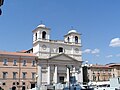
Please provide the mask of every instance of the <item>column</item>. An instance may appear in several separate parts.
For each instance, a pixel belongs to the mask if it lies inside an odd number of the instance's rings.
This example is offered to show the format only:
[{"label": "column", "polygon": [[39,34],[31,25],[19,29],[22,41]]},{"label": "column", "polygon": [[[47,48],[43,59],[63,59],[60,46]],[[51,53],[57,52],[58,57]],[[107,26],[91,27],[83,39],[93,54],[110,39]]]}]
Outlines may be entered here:
[{"label": "column", "polygon": [[66,80],[69,84],[70,75],[69,69],[70,70],[71,69],[67,68],[67,80]]},{"label": "column", "polygon": [[42,69],[41,65],[38,65],[38,75],[36,77],[37,81],[37,85],[39,88],[42,84]]},{"label": "column", "polygon": [[48,73],[47,82],[48,86],[50,83],[50,66],[48,64]]},{"label": "column", "polygon": [[57,81],[57,66],[55,66],[54,78],[54,82],[56,85]]}]

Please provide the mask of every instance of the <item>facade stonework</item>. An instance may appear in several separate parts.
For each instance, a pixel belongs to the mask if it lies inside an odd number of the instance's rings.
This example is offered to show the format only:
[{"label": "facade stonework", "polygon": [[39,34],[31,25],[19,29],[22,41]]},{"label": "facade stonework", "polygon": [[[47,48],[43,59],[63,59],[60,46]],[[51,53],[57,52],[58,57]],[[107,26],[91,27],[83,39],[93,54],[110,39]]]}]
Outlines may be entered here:
[{"label": "facade stonework", "polygon": [[33,31],[33,52],[37,57],[38,55],[38,80],[37,84],[39,88],[42,85],[48,85],[62,83],[70,83],[70,80],[72,78],[74,79],[71,82],[82,82],[82,70],[81,66],[82,62],[81,43],[81,35],[75,30],[71,30],[65,35],[64,36],[64,40],[50,40],[50,28],[47,28],[45,25],[41,24],[34,30]]}]

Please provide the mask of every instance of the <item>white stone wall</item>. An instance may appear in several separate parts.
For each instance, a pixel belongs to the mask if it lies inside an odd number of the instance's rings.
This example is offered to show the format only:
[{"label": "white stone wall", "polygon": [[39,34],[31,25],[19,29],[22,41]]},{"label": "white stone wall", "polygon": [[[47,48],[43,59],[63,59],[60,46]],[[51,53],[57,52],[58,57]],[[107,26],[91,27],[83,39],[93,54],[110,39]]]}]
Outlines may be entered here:
[{"label": "white stone wall", "polygon": [[[74,30],[76,33],[72,33],[72,32],[67,34],[65,37],[66,38],[62,41],[54,40],[49,40],[50,38],[50,31],[49,29],[44,26],[46,25],[39,25],[39,27],[34,30],[33,33],[33,53],[34,53],[38,56],[42,58],[48,58],[52,56],[54,56],[58,54],[59,54],[59,47],[63,47],[64,51],[63,49],[63,53],[64,53],[80,61],[81,61],[82,57],[81,59],[81,53],[82,55],[81,50],[81,41],[80,34],[79,34]],[[46,39],[44,39],[46,40],[42,39],[42,32],[45,31],[46,33]],[[79,43],[75,44],[75,36],[79,37],[78,38],[78,42]],[[70,38],[70,42],[71,42],[73,43],[69,43],[67,40],[68,36]],[[37,34],[37,41],[36,38],[36,32]],[[64,41],[65,39],[65,43]]]},{"label": "white stone wall", "polygon": [[[40,52],[40,57],[43,58],[48,58],[52,56],[54,56],[58,54],[59,54],[59,47],[63,47],[64,51],[63,49],[63,53],[64,53],[70,56],[76,58],[74,59],[81,60],[81,58],[82,60],[81,55],[80,47],[76,46],[72,46],[65,44],[67,45],[63,44],[59,44],[55,43],[53,44],[52,42],[52,44],[49,42],[44,43],[46,42],[40,42],[38,46],[37,44],[34,48],[33,46],[33,52],[34,50],[33,54],[34,53]],[[44,45],[45,47],[46,48],[43,47]]]},{"label": "white stone wall", "polygon": [[[63,41],[55,40],[50,40],[50,30],[46,29],[48,28],[42,28],[44,27],[40,28],[40,27],[36,29],[33,32],[33,53],[39,57],[41,61],[42,57],[43,59],[47,59],[53,56],[59,55],[60,54],[59,51],[59,47],[62,47],[63,49],[63,53],[64,53],[69,56],[74,58],[75,59],[79,61],[82,61],[81,52],[81,44],[80,35],[75,33],[73,33],[69,35],[70,39],[71,40],[69,41],[73,43],[69,43],[67,41],[67,35],[65,38],[65,43],[63,39]],[[67,57],[61,56],[63,57],[59,57],[58,60],[62,60],[58,62],[57,63],[57,58],[56,61],[52,63],[54,64],[46,63],[46,65],[45,63],[45,61],[39,63],[41,64],[45,64],[45,65],[41,66],[42,70],[41,69],[42,73],[41,76],[40,74],[39,81],[41,78],[41,83],[44,84],[49,84],[51,82],[56,82],[56,79],[53,77],[56,77],[55,68],[56,65],[57,67],[57,82],[59,82],[59,76],[64,76],[64,80],[67,81],[68,77],[67,76],[68,74],[66,65],[72,64],[76,61],[72,60],[74,61],[69,61]],[[80,68],[80,73],[74,73],[74,74],[79,82],[82,82],[82,72]],[[46,39],[42,39],[42,32],[45,31],[46,33]],[[79,37],[78,38],[78,42],[79,43],[75,44],[75,36]],[[36,38],[35,34],[37,33],[37,40],[35,40]],[[78,62],[77,69],[80,65]],[[65,65],[65,63],[66,63],[68,64]],[[51,65],[50,66],[50,67],[47,66]],[[40,73],[39,71],[38,75]],[[75,64],[74,66],[76,66]]]},{"label": "white stone wall", "polygon": [[33,51],[34,54],[38,56],[39,56],[40,47],[39,44],[34,44]]},{"label": "white stone wall", "polygon": [[[65,44],[67,45],[62,44],[58,44],[54,43],[54,45],[52,42],[52,44],[49,42],[44,43],[46,42],[40,42],[40,43],[36,45],[37,44],[34,44],[33,51],[33,53],[37,54],[35,55],[40,55],[41,58],[48,58],[52,56],[54,56],[58,54],[59,54],[59,47],[63,47],[64,51],[63,49],[63,53],[64,53],[70,56],[75,58],[75,59],[79,60],[83,59],[81,58],[81,54],[80,47],[76,46],[72,46]],[[41,54],[38,54],[39,53]]]}]

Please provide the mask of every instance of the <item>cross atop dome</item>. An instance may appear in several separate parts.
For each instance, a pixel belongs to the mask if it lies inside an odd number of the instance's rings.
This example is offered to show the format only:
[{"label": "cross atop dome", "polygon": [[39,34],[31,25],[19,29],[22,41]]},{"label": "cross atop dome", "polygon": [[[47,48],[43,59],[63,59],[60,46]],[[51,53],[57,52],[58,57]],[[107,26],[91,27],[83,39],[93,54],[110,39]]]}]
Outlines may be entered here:
[{"label": "cross atop dome", "polygon": [[77,33],[77,31],[73,29],[69,31],[68,34],[71,33]]},{"label": "cross atop dome", "polygon": [[68,34],[73,33],[77,33],[77,32],[72,25],[71,28],[68,32]]},{"label": "cross atop dome", "polygon": [[36,27],[41,27],[45,28],[45,25],[43,24],[41,24]]},{"label": "cross atop dome", "polygon": [[40,27],[45,28],[45,24],[44,26],[42,19],[41,22],[41,24],[36,27]]}]

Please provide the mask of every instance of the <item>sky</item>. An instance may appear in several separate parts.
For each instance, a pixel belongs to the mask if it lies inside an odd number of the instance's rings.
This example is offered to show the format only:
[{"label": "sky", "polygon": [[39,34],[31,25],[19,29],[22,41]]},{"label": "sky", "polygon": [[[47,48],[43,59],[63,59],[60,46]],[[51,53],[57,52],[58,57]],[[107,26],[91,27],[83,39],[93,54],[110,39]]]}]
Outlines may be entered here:
[{"label": "sky", "polygon": [[17,51],[29,49],[32,47],[32,32],[41,22],[51,29],[51,34],[50,38],[53,40],[63,40],[64,38],[63,36],[68,33],[72,26],[77,32],[82,33],[81,37],[82,43],[82,55],[83,61],[88,61],[89,64],[101,64],[116,63],[120,63],[120,0],[4,0],[4,4],[1,8],[3,12],[1,16],[0,17],[0,50],[7,51]]}]

